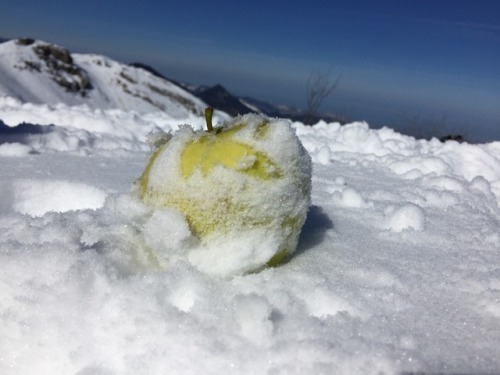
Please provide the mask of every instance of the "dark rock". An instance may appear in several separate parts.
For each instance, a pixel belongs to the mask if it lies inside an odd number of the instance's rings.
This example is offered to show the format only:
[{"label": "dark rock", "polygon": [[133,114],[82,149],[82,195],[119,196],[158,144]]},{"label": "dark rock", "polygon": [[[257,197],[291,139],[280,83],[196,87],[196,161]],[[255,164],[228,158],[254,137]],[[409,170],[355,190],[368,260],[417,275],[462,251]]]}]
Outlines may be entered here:
[{"label": "dark rock", "polygon": [[28,46],[33,44],[36,41],[32,38],[27,37],[25,38],[21,38],[17,39],[15,43],[18,45],[24,46]]},{"label": "dark rock", "polygon": [[73,60],[68,50],[52,45],[44,44],[40,44],[32,48],[38,56],[44,60],[49,63],[61,62],[61,63],[70,65],[73,64]]},{"label": "dark rock", "polygon": [[462,143],[466,141],[464,137],[462,135],[458,134],[452,134],[441,137],[440,140],[439,138],[440,142],[452,141],[455,141],[459,143]]},{"label": "dark rock", "polygon": [[[54,45],[46,44],[38,44],[33,47],[33,50],[40,60],[45,63],[47,72],[55,82],[69,92],[79,93],[82,96],[86,96],[92,88],[90,81],[85,71],[78,66],[74,64],[73,60],[69,51],[63,48]],[[34,68],[32,63],[29,68]],[[40,68],[35,70],[41,71]]]}]

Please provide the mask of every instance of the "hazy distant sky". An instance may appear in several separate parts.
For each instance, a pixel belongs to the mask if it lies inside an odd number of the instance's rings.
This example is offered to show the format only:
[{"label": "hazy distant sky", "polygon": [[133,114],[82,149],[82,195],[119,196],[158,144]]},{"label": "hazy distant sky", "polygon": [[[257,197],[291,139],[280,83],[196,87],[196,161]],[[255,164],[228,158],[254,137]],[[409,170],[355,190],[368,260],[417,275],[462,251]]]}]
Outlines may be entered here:
[{"label": "hazy distant sky", "polygon": [[312,71],[331,69],[331,78],[340,77],[340,84],[323,107],[324,111],[339,112],[354,120],[366,120],[376,125],[400,126],[404,122],[414,127],[430,123],[445,123],[448,130],[466,132],[470,136],[481,133],[480,138],[500,139],[500,0],[427,0],[293,1],[208,1],[88,0],[79,2],[67,0],[50,0],[12,1],[0,0],[0,37],[12,38],[30,36],[67,47],[73,52],[91,52],[106,55],[124,62],[140,61],[152,66],[170,78],[196,84],[221,83],[234,93],[301,107],[305,106],[306,81]]}]

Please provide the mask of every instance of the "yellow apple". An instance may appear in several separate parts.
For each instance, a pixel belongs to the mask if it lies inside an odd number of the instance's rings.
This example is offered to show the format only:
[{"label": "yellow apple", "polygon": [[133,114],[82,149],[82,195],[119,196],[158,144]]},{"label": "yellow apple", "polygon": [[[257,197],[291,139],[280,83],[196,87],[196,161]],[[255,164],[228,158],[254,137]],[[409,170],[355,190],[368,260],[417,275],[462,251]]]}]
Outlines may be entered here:
[{"label": "yellow apple", "polygon": [[249,239],[257,242],[267,237],[273,248],[262,255],[262,260],[255,262],[255,266],[277,265],[296,249],[301,228],[305,220],[310,202],[311,180],[311,163],[310,158],[287,120],[271,119],[261,115],[251,114],[237,117],[212,130],[208,120],[210,131],[194,130],[188,126],[182,126],[173,134],[168,135],[152,154],[142,175],[138,181],[138,193],[141,199],[149,205],[176,209],[184,215],[194,235],[209,247],[211,242],[218,243],[225,238],[241,237],[250,232],[255,235]]}]

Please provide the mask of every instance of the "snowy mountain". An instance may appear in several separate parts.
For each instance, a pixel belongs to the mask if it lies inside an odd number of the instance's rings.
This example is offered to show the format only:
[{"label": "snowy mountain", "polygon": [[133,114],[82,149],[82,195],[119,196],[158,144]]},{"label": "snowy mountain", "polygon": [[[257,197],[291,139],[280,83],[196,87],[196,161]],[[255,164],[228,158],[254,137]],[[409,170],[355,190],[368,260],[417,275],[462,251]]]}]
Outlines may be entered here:
[{"label": "snowy mountain", "polygon": [[[140,112],[167,111],[180,117],[185,117],[187,113],[201,114],[207,105],[233,116],[254,112],[274,117],[287,118],[297,121],[304,121],[305,112],[283,105],[279,105],[248,97],[238,97],[219,84],[209,87],[176,82],[165,77],[150,66],[140,63],[124,64],[100,55],[71,53],[63,47],[28,38],[0,42],[0,96],[12,97],[24,102],[43,104],[87,105],[92,108],[134,110]],[[313,119],[314,123],[322,119],[329,122],[344,120],[334,115],[320,114]]]},{"label": "snowy mountain", "polygon": [[61,47],[41,41],[26,38],[0,43],[0,96],[7,96],[16,98],[23,102],[51,104],[63,103],[69,105],[87,105],[92,108],[105,109],[126,109],[140,112],[167,111],[177,117],[184,117],[190,114],[202,114],[206,104],[201,100],[172,82],[140,67],[123,64],[104,56],[89,54],[73,54]]}]

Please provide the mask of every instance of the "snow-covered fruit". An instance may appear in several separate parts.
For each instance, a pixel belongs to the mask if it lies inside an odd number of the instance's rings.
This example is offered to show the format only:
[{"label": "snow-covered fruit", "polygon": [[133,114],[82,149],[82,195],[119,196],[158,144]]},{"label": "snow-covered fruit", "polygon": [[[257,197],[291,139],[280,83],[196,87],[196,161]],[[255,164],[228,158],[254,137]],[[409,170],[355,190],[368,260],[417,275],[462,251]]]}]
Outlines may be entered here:
[{"label": "snow-covered fruit", "polygon": [[274,266],[279,264],[296,249],[300,232],[305,221],[310,201],[312,165],[310,157],[287,120],[271,119],[261,115],[249,114],[228,121],[210,131],[196,130],[184,124],[174,134],[167,134],[160,138],[137,185],[140,198],[146,203],[158,207],[172,208],[181,212],[185,217],[193,234],[199,238],[204,247],[203,252],[213,252],[213,257],[232,257],[234,262],[239,258],[247,265],[241,270],[247,272],[254,271],[266,265]]}]

